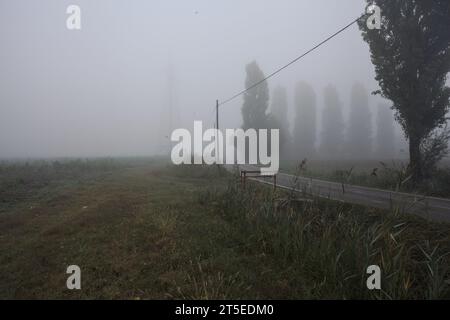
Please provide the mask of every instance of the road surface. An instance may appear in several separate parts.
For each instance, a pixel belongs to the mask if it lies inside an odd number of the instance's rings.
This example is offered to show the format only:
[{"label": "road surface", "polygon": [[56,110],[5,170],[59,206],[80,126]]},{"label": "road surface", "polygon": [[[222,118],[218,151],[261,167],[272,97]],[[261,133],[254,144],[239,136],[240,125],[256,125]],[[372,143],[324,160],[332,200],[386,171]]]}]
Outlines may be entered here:
[{"label": "road surface", "polygon": [[[450,200],[440,198],[423,196],[416,194],[411,194],[358,186],[302,177],[297,177],[297,182],[295,183],[296,176],[283,173],[278,173],[276,178],[277,182],[277,187],[288,189],[303,193],[333,200],[385,209],[398,209],[404,212],[415,214],[430,220],[450,222]],[[249,178],[267,184],[273,185],[273,178],[259,178]],[[238,170],[258,170],[257,167],[249,165],[240,165]],[[230,171],[234,167],[227,167]]]}]

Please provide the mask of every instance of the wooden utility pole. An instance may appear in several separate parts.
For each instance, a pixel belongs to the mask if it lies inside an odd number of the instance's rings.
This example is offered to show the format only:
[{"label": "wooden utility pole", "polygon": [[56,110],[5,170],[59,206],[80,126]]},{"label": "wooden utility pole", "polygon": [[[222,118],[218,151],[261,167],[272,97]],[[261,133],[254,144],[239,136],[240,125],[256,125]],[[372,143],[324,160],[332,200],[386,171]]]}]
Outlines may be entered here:
[{"label": "wooden utility pole", "polygon": [[219,164],[219,145],[218,141],[219,137],[219,100],[216,100],[216,136],[216,163]]},{"label": "wooden utility pole", "polygon": [[218,113],[219,107],[219,102],[220,101],[216,100],[216,122],[217,130],[219,130],[219,111]]}]

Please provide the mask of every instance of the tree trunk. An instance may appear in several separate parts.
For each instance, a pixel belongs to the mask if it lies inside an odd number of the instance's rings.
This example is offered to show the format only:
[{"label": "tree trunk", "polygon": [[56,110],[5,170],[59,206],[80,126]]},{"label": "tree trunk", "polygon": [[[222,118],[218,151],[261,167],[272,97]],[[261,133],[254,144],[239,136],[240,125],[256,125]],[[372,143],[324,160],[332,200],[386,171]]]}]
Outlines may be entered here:
[{"label": "tree trunk", "polygon": [[411,136],[409,140],[409,152],[410,158],[409,169],[412,176],[412,181],[415,186],[417,186],[423,179],[423,167],[422,158],[420,150],[420,139],[416,137]]}]

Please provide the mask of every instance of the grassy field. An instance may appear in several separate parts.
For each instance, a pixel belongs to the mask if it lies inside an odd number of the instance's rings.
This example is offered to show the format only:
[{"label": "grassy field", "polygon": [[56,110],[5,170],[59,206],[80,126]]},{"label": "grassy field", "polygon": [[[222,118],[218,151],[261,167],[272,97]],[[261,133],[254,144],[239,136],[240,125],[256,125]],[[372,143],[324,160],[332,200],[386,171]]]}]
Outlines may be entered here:
[{"label": "grassy field", "polygon": [[[245,299],[321,299],[325,298],[398,299],[450,298],[449,286],[450,272],[450,224],[438,225],[394,212],[389,212],[315,199],[303,202],[288,192],[273,192],[271,188],[250,184],[244,191],[233,175],[215,167],[176,167],[153,160],[133,162],[110,160],[91,160],[54,163],[2,164],[0,175],[0,298],[25,298],[179,299]],[[369,291],[366,286],[366,267],[376,263],[382,268],[382,291]],[[82,290],[66,290],[66,267],[72,264],[80,266],[82,274]]]}]

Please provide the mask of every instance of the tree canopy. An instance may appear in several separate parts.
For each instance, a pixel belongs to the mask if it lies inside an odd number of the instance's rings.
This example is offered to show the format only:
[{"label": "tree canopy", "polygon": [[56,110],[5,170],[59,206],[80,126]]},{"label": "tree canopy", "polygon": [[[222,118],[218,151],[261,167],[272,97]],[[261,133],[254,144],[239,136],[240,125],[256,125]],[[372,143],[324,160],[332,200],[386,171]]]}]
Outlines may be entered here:
[{"label": "tree canopy", "polygon": [[425,1],[421,0],[367,0],[368,4],[375,4],[380,7],[382,17],[380,30],[367,30],[366,21],[360,20],[359,24],[364,40],[369,44],[372,61],[375,67],[376,77],[381,90],[377,91],[384,97],[392,101],[396,117],[409,141],[410,165],[413,181],[420,182],[424,176],[423,154],[421,146],[432,136],[434,132],[446,123],[446,115],[449,110],[450,89],[446,85],[447,74],[450,70],[450,1],[446,0]]}]

